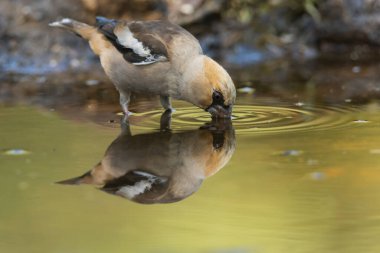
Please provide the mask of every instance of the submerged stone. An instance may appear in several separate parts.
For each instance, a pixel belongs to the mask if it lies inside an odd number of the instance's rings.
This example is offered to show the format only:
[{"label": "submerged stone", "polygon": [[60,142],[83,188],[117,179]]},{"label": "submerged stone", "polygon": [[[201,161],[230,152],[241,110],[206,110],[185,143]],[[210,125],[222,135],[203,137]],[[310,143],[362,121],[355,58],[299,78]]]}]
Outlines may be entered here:
[{"label": "submerged stone", "polygon": [[251,87],[244,87],[240,88],[237,90],[239,93],[252,94],[254,93],[255,89]]},{"label": "submerged stone", "polygon": [[11,155],[15,156],[20,155],[25,155],[30,154],[30,151],[29,151],[22,149],[7,149],[9,150],[4,150],[3,153],[5,155]]},{"label": "submerged stone", "polygon": [[355,120],[354,123],[367,123],[370,121],[366,120],[364,120],[358,119],[360,120]]},{"label": "submerged stone", "polygon": [[298,156],[302,154],[304,152],[300,150],[285,150],[283,151],[282,151],[274,153],[274,155],[287,156]]}]

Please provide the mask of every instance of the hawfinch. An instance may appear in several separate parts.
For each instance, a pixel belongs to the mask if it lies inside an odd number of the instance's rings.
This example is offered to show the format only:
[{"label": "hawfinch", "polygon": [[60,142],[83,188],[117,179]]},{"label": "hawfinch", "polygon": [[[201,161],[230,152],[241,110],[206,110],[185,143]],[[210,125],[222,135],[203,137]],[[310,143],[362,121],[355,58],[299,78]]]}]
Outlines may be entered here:
[{"label": "hawfinch", "polygon": [[170,97],[187,101],[209,112],[213,118],[230,118],[236,95],[235,87],[231,78],[224,68],[203,53],[198,40],[183,28],[167,21],[130,21],[107,19],[103,17],[97,17],[95,26],[90,25],[66,18],[50,24],[50,26],[64,28],[73,32],[88,41],[93,52],[100,57],[101,64],[107,75],[115,85],[120,94],[120,103],[124,113],[128,115],[128,108],[131,92],[158,95],[162,105],[166,110],[171,109]]},{"label": "hawfinch", "polygon": [[209,125],[200,129],[177,133],[166,131],[135,135],[131,135],[128,127],[123,130],[120,136],[111,143],[101,161],[89,171],[81,176],[59,182],[57,183],[70,185],[89,184],[95,185],[105,192],[131,200],[138,203],[148,204],[159,203],[169,203],[179,201],[189,196],[198,190],[204,179],[213,175],[228,163],[235,149],[235,139],[234,130],[230,122],[220,125]]}]

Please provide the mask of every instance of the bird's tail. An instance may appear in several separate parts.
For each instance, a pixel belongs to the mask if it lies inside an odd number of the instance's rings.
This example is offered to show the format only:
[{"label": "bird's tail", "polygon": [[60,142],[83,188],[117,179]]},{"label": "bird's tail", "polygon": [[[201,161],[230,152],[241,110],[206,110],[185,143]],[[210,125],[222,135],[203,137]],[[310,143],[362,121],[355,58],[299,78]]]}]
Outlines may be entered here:
[{"label": "bird's tail", "polygon": [[63,28],[70,31],[83,38],[87,40],[90,40],[92,35],[96,32],[96,28],[93,26],[74,20],[68,18],[64,18],[64,19],[50,23],[49,26]]},{"label": "bird's tail", "polygon": [[58,183],[56,184],[73,185],[77,185],[89,183],[89,185],[92,181],[92,178],[91,171],[89,171],[84,174],[78,177],[76,177],[64,180],[55,183]]}]

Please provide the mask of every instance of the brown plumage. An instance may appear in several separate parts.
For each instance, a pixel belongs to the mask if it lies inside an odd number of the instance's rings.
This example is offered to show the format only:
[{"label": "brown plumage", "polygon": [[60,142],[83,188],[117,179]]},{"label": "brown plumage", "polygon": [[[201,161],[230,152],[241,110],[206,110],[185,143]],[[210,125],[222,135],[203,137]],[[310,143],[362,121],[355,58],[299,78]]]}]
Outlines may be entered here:
[{"label": "brown plumage", "polygon": [[211,113],[213,117],[230,117],[236,93],[233,81],[223,67],[210,58],[204,55],[197,39],[181,27],[166,21],[119,21],[98,17],[96,27],[69,19],[64,19],[50,24],[51,26],[65,28],[88,40],[91,47],[95,54],[99,55],[101,63],[106,73],[120,93],[120,102],[124,112],[128,114],[128,104],[132,92],[159,95],[162,104],[165,109],[171,109],[170,97],[187,101]]},{"label": "brown plumage", "polygon": [[98,186],[103,191],[129,199],[136,202],[149,204],[175,202],[183,199],[197,191],[204,179],[213,175],[228,163],[235,149],[235,139],[234,130],[230,121],[222,124],[215,123],[197,130],[175,133],[168,131],[136,135],[131,135],[129,128],[125,127],[121,135],[110,144],[103,158],[93,169],[78,177],[62,181],[61,184],[92,184]]}]

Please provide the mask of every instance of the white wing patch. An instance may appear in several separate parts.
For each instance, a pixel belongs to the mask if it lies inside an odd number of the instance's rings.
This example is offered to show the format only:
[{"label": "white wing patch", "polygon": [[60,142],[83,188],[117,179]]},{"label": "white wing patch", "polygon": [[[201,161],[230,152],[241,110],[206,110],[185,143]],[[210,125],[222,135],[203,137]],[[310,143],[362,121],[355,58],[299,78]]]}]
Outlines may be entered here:
[{"label": "white wing patch", "polygon": [[126,48],[128,48],[132,49],[134,53],[139,55],[140,56],[145,58],[144,60],[140,62],[135,62],[131,64],[138,65],[146,65],[161,61],[167,61],[166,57],[162,55],[158,55],[152,54],[150,49],[149,48],[144,46],[142,42],[136,39],[133,35],[133,34],[128,27],[126,27],[120,30],[116,31],[115,32],[115,33],[117,37],[117,41],[118,43]]},{"label": "white wing patch", "polygon": [[145,47],[142,43],[135,38],[134,38],[132,33],[127,26],[124,28],[116,32],[118,43],[124,46],[124,47],[132,49],[134,53],[138,54],[142,57],[146,57],[150,55],[151,55],[150,49]]},{"label": "white wing patch", "polygon": [[143,193],[146,191],[151,189],[153,182],[150,180],[142,180],[144,181],[137,182],[135,185],[131,186],[125,186],[121,188],[117,191],[117,193],[129,199],[131,199],[138,195]]},{"label": "white wing patch", "polygon": [[147,177],[149,179],[154,179],[155,177],[155,176],[149,173],[142,171],[136,170],[134,171],[133,172],[133,173],[141,176]]},{"label": "white wing patch", "polygon": [[142,180],[138,182],[137,182],[133,185],[121,187],[117,192],[119,194],[124,197],[131,199],[138,195],[150,190],[155,182],[164,182],[167,180],[166,179],[158,177],[146,172],[140,171],[134,171],[135,174],[148,178],[146,180]]},{"label": "white wing patch", "polygon": [[167,58],[165,56],[159,55],[149,55],[144,61],[133,63],[133,65],[146,65],[161,61],[167,61]]}]

